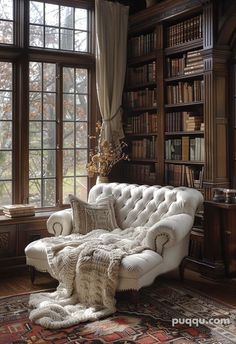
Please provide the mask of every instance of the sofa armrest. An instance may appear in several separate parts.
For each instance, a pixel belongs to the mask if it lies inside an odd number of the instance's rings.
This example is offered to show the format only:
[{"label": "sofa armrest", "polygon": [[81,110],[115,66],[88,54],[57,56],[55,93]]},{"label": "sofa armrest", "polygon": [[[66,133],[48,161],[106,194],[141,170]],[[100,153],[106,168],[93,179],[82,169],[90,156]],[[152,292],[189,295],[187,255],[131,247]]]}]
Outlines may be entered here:
[{"label": "sofa armrest", "polygon": [[57,236],[61,235],[65,236],[71,234],[72,228],[72,213],[71,209],[63,209],[65,210],[58,211],[54,213],[48,218],[47,223],[47,228],[49,233],[54,235]]},{"label": "sofa armrest", "polygon": [[172,247],[186,237],[190,231],[193,225],[194,220],[193,217],[188,214],[176,214],[178,215],[173,215],[165,218],[161,220],[150,228],[147,235],[146,240],[146,244],[152,249],[156,251],[161,254],[164,248]]}]

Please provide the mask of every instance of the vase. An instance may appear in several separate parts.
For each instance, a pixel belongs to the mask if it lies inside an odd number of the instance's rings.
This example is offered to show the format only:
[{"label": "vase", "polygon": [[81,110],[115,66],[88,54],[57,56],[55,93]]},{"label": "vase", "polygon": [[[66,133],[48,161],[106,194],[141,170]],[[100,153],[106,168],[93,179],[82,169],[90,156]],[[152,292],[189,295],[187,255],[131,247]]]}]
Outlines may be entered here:
[{"label": "vase", "polygon": [[97,175],[96,184],[103,183],[109,183],[109,179],[108,176],[98,176]]}]

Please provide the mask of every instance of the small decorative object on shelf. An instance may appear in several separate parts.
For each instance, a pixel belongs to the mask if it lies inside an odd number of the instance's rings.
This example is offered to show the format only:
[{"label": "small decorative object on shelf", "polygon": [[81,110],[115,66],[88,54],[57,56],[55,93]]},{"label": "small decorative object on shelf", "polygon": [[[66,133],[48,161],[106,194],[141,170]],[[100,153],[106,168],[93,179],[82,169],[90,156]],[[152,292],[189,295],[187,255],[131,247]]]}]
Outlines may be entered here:
[{"label": "small decorative object on shelf", "polygon": [[232,204],[232,203],[236,203],[236,190],[234,189],[224,189],[225,199],[225,203]]},{"label": "small decorative object on shelf", "polygon": [[[122,152],[123,148],[127,146],[126,142],[121,141],[119,145],[114,145],[105,140],[101,140],[101,132],[102,126],[99,121],[96,125],[96,131],[98,134],[98,143],[94,150],[90,150],[90,160],[86,167],[87,167],[88,175],[89,177],[93,177],[96,173],[99,176],[98,180],[101,182],[108,182],[108,176],[111,171],[113,166],[122,160],[128,160],[128,156]],[[91,136],[90,139],[96,138],[96,136]]]},{"label": "small decorative object on shelf", "polygon": [[213,191],[213,201],[218,202],[225,202],[225,199],[224,188],[214,188]]},{"label": "small decorative object on shelf", "polygon": [[8,217],[13,217],[30,216],[34,216],[35,214],[35,210],[33,205],[25,204],[16,204],[12,205],[6,205],[2,207],[4,215]]}]

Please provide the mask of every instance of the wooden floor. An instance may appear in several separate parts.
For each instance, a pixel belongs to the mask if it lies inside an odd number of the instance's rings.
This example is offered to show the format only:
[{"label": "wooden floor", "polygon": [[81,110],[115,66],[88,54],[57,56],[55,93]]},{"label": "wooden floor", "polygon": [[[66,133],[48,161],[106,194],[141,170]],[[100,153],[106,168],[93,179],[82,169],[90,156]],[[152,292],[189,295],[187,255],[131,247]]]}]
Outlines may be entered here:
[{"label": "wooden floor", "polygon": [[[185,281],[181,282],[177,273],[170,273],[167,275],[159,277],[158,278],[164,279],[166,282],[175,280],[175,283],[184,285],[185,286],[208,295],[216,299],[236,307],[236,280],[232,280],[228,279],[217,281],[212,281],[208,279],[202,277],[197,273],[193,272],[189,270],[186,270],[185,276]],[[25,293],[54,288],[57,286],[57,282],[51,278],[48,274],[45,274],[37,272],[34,286],[31,284],[27,268],[8,273],[1,273],[0,278],[0,297],[15,295]]]}]

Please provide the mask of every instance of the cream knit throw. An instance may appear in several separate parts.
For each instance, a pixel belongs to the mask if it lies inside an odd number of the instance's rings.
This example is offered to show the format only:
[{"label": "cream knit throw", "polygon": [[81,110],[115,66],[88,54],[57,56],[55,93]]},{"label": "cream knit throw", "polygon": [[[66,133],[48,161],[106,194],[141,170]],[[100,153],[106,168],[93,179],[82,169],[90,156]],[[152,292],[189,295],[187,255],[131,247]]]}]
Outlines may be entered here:
[{"label": "cream knit throw", "polygon": [[87,321],[93,321],[111,314],[116,311],[115,304],[115,294],[118,282],[118,278],[121,260],[125,256],[140,252],[148,248],[146,237],[149,228],[139,227],[123,230],[115,229],[111,234],[104,230],[95,230],[85,235],[72,234],[66,237],[48,238],[42,239],[46,242],[48,259],[54,277],[59,280],[59,285],[56,291],[52,293],[48,293],[32,294],[30,298],[30,305],[36,308],[30,312],[30,319],[38,324],[51,329],[55,329],[72,326],[72,325]]}]

